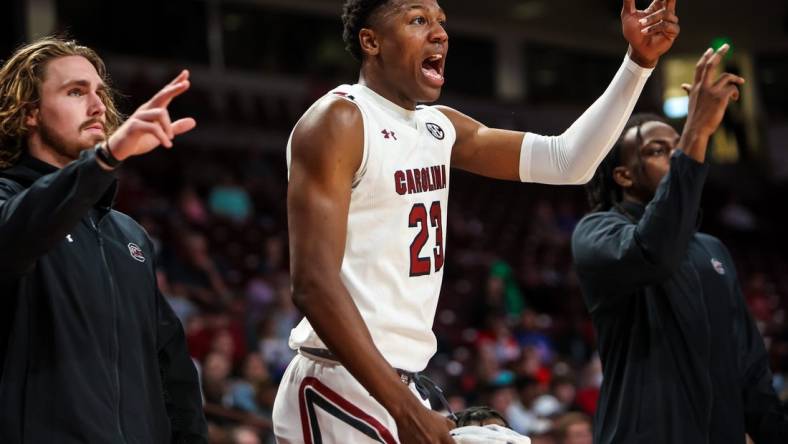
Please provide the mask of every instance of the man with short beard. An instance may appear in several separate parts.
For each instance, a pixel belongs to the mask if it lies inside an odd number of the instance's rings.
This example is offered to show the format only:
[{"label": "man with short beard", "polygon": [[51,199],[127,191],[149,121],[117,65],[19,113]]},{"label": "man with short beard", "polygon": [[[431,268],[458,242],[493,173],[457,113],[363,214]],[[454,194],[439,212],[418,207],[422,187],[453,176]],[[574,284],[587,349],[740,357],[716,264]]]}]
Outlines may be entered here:
[{"label": "man with short beard", "polygon": [[788,417],[774,392],[765,345],[743,299],[732,258],[720,240],[698,231],[700,201],[709,166],[706,157],[709,140],[721,122],[730,100],[737,100],[744,79],[729,73],[714,74],[729,48],[724,44],[716,53],[709,48],[697,64],[694,85],[683,85],[690,95],[689,113],[681,135],[658,116],[640,115],[631,118],[617,144],[603,162],[589,185],[589,198],[593,211],[579,222],[572,237],[573,258],[584,297],[596,331],[604,377],[594,422],[594,443],[642,444],[685,443],[739,444],[745,442],[745,432],[757,444],[788,443]]},{"label": "man with short beard", "polygon": [[184,71],[123,122],[114,105],[104,63],[93,50],[70,41],[47,37],[18,49],[0,70],[0,276],[0,443],[204,443],[207,435],[196,371],[188,354],[182,326],[156,286],[153,245],[143,229],[129,217],[112,209],[117,183],[115,171],[126,158],[150,152],[161,144],[170,149],[174,137],[195,127],[193,118],[171,121],[167,108],[171,100],[189,89],[188,72]]}]

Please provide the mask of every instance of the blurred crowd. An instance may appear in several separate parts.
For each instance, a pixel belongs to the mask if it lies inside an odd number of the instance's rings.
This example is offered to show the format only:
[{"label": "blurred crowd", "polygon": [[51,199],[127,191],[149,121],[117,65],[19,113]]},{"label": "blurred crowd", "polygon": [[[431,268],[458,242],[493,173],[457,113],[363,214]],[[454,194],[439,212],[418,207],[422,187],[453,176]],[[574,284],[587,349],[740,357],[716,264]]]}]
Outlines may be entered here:
[{"label": "blurred crowd", "polygon": [[[581,187],[554,188],[491,181],[454,171],[447,237],[448,254],[442,294],[434,325],[440,348],[425,372],[443,388],[454,411],[483,404],[501,412],[512,428],[531,437],[535,444],[591,443],[591,423],[602,378],[601,364],[595,352],[594,333],[572,270],[569,240],[574,226],[587,209]],[[272,443],[271,414],[278,383],[294,352],[287,347],[288,334],[301,316],[290,300],[286,215],[286,171],[284,155],[241,150],[227,151],[182,146],[133,161],[123,172],[116,206],[141,222],[156,244],[159,285],[183,323],[192,357],[199,368],[212,443]],[[758,213],[733,198],[706,209],[704,228],[726,241],[738,263],[743,291],[770,350],[777,392],[788,398],[788,331],[784,314],[788,303],[788,262],[777,245],[763,241]]]}]

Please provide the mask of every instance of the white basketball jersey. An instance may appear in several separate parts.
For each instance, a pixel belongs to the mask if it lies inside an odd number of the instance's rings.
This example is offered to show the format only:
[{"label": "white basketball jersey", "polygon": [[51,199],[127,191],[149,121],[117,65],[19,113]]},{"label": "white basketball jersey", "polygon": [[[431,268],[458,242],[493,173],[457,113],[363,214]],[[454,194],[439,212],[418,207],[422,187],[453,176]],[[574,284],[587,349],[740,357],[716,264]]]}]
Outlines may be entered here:
[{"label": "white basketball jersey", "polygon": [[[363,161],[354,179],[349,210],[346,245],[341,270],[341,279],[359,310],[377,347],[392,366],[409,371],[422,371],[436,350],[436,341],[432,327],[441,286],[446,245],[446,222],[449,187],[450,158],[456,134],[453,125],[443,113],[429,106],[420,106],[414,111],[403,109],[362,85],[342,85],[323,97],[342,97],[355,103],[363,115],[364,135]],[[300,346],[326,348],[305,317],[291,333],[289,344],[294,350]],[[289,141],[287,149],[288,171],[290,167],[291,148]]]}]

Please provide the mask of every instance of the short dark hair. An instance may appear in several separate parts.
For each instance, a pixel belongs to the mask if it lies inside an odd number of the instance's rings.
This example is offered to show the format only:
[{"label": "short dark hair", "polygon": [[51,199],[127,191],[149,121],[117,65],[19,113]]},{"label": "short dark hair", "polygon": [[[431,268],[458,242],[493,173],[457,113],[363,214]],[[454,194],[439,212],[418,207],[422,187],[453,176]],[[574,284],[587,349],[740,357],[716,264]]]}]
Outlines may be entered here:
[{"label": "short dark hair", "polygon": [[369,19],[375,13],[377,9],[391,0],[347,0],[343,7],[342,21],[343,23],[343,41],[345,42],[346,48],[356,60],[362,61],[362,52],[359,39],[359,34],[362,29],[369,26]]},{"label": "short dark hair", "polygon": [[622,191],[613,178],[613,170],[621,164],[621,154],[625,135],[633,128],[637,128],[638,134],[640,140],[640,128],[643,124],[656,121],[668,124],[667,120],[657,114],[649,113],[639,113],[631,116],[614,146],[600,164],[592,178],[586,186],[588,201],[592,212],[608,211],[623,199]]},{"label": "short dark hair", "polygon": [[472,425],[479,425],[483,424],[485,420],[492,419],[496,419],[501,421],[505,427],[509,427],[508,421],[498,412],[489,407],[483,406],[474,406],[456,413],[457,419],[456,423],[457,427],[460,427]]}]

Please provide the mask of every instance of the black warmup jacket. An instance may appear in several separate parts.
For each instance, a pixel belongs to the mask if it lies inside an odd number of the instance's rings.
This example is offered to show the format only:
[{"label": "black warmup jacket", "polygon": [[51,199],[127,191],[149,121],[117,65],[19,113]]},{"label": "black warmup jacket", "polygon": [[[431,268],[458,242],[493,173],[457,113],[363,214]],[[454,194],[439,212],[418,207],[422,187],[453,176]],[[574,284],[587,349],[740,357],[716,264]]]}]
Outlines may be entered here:
[{"label": "black warmup jacket", "polygon": [[589,214],[577,226],[572,239],[573,257],[584,295],[597,335],[604,376],[594,427],[594,442],[598,444],[626,443],[651,444],[743,444],[745,432],[758,444],[788,444],[788,420],[772,387],[772,377],[763,341],[745,305],[730,254],[718,239],[696,231],[701,194],[708,168],[680,152],[671,157],[670,171],[660,184],[653,200],[646,206],[625,202],[620,209]]},{"label": "black warmup jacket", "polygon": [[152,244],[143,229],[129,217],[110,208],[117,183],[114,174],[99,168],[93,150],[89,150],[61,170],[26,155],[17,165],[0,172],[0,443],[76,443],[207,443],[207,434],[196,370],[188,354],[182,326],[157,288]]}]

